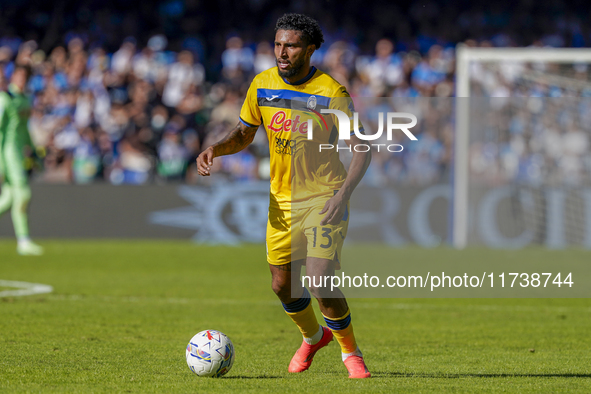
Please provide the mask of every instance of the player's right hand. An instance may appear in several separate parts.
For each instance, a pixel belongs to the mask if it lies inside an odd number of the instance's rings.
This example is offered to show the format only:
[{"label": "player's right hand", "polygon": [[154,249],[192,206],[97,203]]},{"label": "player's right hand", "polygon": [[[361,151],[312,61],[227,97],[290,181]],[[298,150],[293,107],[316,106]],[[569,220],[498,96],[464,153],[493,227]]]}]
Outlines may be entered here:
[{"label": "player's right hand", "polygon": [[214,154],[213,147],[209,147],[201,153],[196,160],[197,164],[198,174],[203,176],[207,176],[211,175],[210,173],[211,167],[213,163]]}]

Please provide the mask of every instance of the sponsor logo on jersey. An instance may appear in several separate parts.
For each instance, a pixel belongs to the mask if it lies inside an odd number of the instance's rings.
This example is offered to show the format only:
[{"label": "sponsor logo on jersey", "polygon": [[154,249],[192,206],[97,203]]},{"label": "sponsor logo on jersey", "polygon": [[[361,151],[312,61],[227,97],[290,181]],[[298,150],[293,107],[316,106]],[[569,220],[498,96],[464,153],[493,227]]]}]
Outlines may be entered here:
[{"label": "sponsor logo on jersey", "polygon": [[294,119],[288,119],[285,111],[277,111],[273,116],[268,126],[267,125],[268,129],[274,132],[298,132],[302,134],[306,134],[308,130],[308,122],[302,119],[301,115],[297,115]]},{"label": "sponsor logo on jersey", "polygon": [[308,112],[309,118],[307,116],[303,117],[297,114],[294,119],[288,119],[285,111],[279,111],[275,113],[267,126],[268,129],[274,132],[298,132],[302,134],[307,134],[309,130],[311,130],[313,124],[313,120],[318,124],[321,129],[328,131],[328,126],[323,116],[312,109],[309,110],[312,112]]},{"label": "sponsor logo on jersey", "polygon": [[292,155],[296,150],[296,140],[288,139],[290,138],[285,138],[275,137],[275,153],[279,154],[288,155]]}]

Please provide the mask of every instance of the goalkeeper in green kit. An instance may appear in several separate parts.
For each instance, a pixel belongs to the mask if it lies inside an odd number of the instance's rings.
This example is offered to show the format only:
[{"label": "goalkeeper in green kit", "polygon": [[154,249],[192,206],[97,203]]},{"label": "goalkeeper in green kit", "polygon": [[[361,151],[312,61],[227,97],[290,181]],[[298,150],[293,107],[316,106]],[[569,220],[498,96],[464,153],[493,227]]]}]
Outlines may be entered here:
[{"label": "goalkeeper in green kit", "polygon": [[29,66],[17,65],[14,69],[7,92],[0,92],[0,179],[1,185],[0,192],[0,215],[11,209],[12,220],[18,243],[17,252],[22,255],[43,255],[43,248],[32,242],[29,236],[27,210],[31,195],[31,190],[28,184],[27,175],[24,168],[24,149],[28,146],[34,153],[34,147],[28,131],[28,122],[30,114],[30,103],[28,97],[24,93],[30,73]]}]

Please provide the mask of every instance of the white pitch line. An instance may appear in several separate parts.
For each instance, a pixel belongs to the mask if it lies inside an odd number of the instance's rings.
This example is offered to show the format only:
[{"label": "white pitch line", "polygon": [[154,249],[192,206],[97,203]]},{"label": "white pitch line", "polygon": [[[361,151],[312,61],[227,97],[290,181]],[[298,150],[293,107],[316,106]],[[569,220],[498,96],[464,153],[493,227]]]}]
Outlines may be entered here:
[{"label": "white pitch line", "polygon": [[53,287],[49,285],[33,283],[26,282],[14,281],[0,280],[0,287],[13,287],[19,290],[10,290],[0,291],[0,297],[13,297],[24,296],[49,293],[53,292]]}]

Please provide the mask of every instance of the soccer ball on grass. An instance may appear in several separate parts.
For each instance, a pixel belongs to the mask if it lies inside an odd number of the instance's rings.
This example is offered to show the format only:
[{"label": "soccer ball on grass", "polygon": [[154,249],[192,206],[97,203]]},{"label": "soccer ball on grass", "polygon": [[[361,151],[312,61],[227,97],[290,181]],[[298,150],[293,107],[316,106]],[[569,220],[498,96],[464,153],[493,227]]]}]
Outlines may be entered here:
[{"label": "soccer ball on grass", "polygon": [[224,334],[218,331],[212,330],[205,330],[195,335],[190,341],[186,349],[186,360],[189,367],[193,372],[199,376],[206,377],[220,377],[226,374],[232,367],[235,355],[233,345],[230,339]]}]

